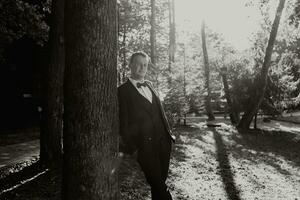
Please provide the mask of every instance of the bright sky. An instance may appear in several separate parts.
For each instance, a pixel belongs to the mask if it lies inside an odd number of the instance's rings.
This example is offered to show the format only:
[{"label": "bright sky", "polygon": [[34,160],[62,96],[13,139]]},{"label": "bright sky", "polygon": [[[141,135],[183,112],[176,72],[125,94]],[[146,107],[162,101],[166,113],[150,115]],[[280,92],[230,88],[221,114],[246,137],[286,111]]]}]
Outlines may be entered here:
[{"label": "bright sky", "polygon": [[[251,6],[245,7],[246,0],[175,0],[175,9],[176,23],[178,34],[183,30],[200,30],[201,25],[202,17],[205,16],[206,25],[211,29],[218,33],[222,33],[226,41],[239,50],[244,50],[250,46],[249,38],[252,33],[257,31],[259,27],[259,22],[261,18],[260,11],[256,8]],[[278,1],[274,1],[275,5]]]}]

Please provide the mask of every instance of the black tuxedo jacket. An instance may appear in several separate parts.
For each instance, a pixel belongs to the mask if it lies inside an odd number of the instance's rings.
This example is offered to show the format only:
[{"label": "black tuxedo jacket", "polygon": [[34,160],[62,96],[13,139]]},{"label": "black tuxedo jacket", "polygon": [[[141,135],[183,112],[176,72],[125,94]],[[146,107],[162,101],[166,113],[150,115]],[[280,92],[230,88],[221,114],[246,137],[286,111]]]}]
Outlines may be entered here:
[{"label": "black tuxedo jacket", "polygon": [[[151,111],[149,110],[149,106],[147,106],[148,100],[143,96],[139,92],[131,82],[128,79],[125,83],[118,87],[119,113],[120,130],[119,131],[121,136],[120,145],[120,150],[127,153],[131,154],[142,147],[149,144],[150,141],[154,139],[153,136],[155,129],[151,116]],[[153,95],[153,100],[156,99],[159,104],[159,109],[161,113],[163,123],[168,136],[174,143],[175,139],[173,135],[162,106],[157,94],[149,81],[146,81]]]}]

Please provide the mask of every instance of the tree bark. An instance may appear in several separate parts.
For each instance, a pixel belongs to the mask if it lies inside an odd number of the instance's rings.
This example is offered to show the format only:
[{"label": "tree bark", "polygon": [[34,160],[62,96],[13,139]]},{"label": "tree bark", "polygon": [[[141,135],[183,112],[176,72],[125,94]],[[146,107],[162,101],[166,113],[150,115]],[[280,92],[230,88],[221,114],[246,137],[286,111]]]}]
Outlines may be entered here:
[{"label": "tree bark", "polygon": [[267,78],[270,65],[273,48],[278,30],[280,20],[284,6],[285,0],[280,0],[279,4],[277,8],[276,14],[272,27],[265,55],[264,60],[261,71],[260,76],[256,82],[256,88],[255,93],[251,98],[249,101],[250,102],[248,108],[245,112],[239,124],[238,125],[239,128],[245,129],[249,129],[249,128],[254,116],[257,112],[262,101],[263,100],[267,84]]},{"label": "tree bark", "polygon": [[156,4],[155,0],[151,0],[151,15],[150,24],[151,28],[150,33],[150,37],[151,53],[150,58],[151,56],[151,62],[154,67],[156,67],[156,7],[155,9]]},{"label": "tree bark", "polygon": [[119,198],[118,185],[118,177],[114,170],[115,168],[115,161],[118,150],[118,117],[117,94],[117,18],[116,8],[117,4],[116,0],[103,0],[99,1],[85,0],[66,0],[65,13],[66,66],[65,75],[65,88],[64,92],[65,96],[64,152],[63,171],[62,198],[68,200],[81,200],[85,199],[94,200],[115,200]]},{"label": "tree bark", "polygon": [[224,89],[226,101],[227,101],[228,109],[231,122],[234,125],[238,124],[239,120],[239,116],[237,111],[234,109],[234,105],[231,97],[228,83],[227,78],[227,68],[225,67],[223,67],[221,73]]},{"label": "tree bark", "polygon": [[46,68],[45,75],[45,89],[43,113],[40,142],[40,159],[43,164],[48,166],[53,165],[59,164],[61,160],[62,156],[62,145],[63,123],[63,83],[65,59],[64,50],[64,0],[52,0],[51,17],[51,23],[49,39],[49,63]]},{"label": "tree bark", "polygon": [[201,29],[202,45],[204,60],[204,64],[205,82],[205,86],[207,91],[207,95],[205,99],[205,107],[209,122],[210,121],[215,119],[211,107],[211,98],[210,81],[210,73],[208,55],[206,45],[205,25],[205,24],[204,20],[202,23]]}]

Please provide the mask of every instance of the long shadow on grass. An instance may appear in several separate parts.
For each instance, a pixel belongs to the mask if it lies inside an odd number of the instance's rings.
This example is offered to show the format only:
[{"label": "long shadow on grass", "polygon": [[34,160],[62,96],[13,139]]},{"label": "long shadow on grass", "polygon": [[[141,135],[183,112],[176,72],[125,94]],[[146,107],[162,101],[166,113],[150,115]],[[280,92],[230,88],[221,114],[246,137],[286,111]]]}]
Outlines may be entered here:
[{"label": "long shadow on grass", "polygon": [[230,200],[239,200],[240,198],[240,193],[236,186],[228,157],[227,149],[225,145],[221,135],[217,132],[215,128],[208,128],[213,131],[213,135],[216,143],[217,156],[217,160],[219,163],[220,171],[223,183],[224,183],[225,189],[227,195]]},{"label": "long shadow on grass", "polygon": [[[221,135],[217,132],[215,128],[209,128],[209,130],[213,132],[213,136],[215,141],[217,152],[217,161],[219,162],[219,166],[222,179],[229,200],[239,200],[240,198],[239,192],[236,187],[229,161],[226,147],[224,143]],[[176,135],[178,139],[176,141],[176,147],[173,155],[176,162],[184,162],[188,156],[186,152],[186,145],[193,145],[203,148],[199,146],[199,141],[206,143],[209,142],[203,137],[209,133],[206,126],[204,127],[200,127],[200,132],[198,128],[187,127],[181,128],[177,128]],[[205,149],[206,153],[214,153],[209,151],[211,150]],[[181,140],[186,136],[188,136],[186,140]]]}]

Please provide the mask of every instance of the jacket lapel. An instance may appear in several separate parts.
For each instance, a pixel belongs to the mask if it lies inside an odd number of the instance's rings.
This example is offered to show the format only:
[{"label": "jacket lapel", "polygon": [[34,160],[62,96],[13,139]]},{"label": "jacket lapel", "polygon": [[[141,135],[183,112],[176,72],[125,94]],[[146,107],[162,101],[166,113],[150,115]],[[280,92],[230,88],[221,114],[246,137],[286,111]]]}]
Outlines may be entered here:
[{"label": "jacket lapel", "polygon": [[[142,95],[139,92],[132,83],[128,80],[127,79],[126,85],[127,83],[129,88],[130,88],[132,95],[136,96],[133,98],[136,99],[136,103],[140,104],[141,107],[146,110],[149,114],[150,115],[152,115],[151,108],[151,103]],[[154,101],[158,102],[158,105],[161,112],[164,123],[165,124],[173,142],[175,142],[175,138],[173,135],[168,121],[164,110],[160,100],[158,96],[158,94],[152,86],[151,82],[146,81],[152,93],[152,103],[154,103]]]},{"label": "jacket lapel", "polygon": [[176,140],[172,137],[172,131],[171,129],[168,121],[164,110],[160,100],[158,96],[158,94],[152,86],[151,82],[149,82],[147,81],[149,87],[152,92],[153,95],[154,93],[154,97],[152,98],[156,98],[156,100],[158,103],[159,108],[161,112],[164,122],[167,127],[168,131],[171,136],[172,140]]},{"label": "jacket lapel", "polygon": [[[134,99],[137,100],[133,103],[137,103],[141,105],[139,106],[146,110],[149,114],[150,116],[151,114],[151,103],[141,94],[139,92],[132,83],[128,80],[127,79],[127,84],[130,86],[128,86],[130,89],[133,96],[134,94]],[[153,98],[155,97],[152,97],[152,101],[153,103]]]}]

